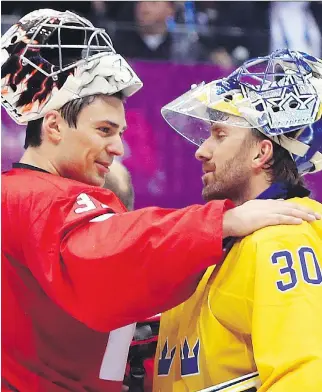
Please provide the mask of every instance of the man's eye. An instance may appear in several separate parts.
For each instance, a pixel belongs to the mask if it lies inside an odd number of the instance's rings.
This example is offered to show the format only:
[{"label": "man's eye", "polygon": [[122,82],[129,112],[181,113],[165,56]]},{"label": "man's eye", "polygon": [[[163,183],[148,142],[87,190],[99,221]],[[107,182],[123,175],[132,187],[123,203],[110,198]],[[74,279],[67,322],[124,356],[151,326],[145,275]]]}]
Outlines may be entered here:
[{"label": "man's eye", "polygon": [[224,132],[221,132],[217,133],[217,135],[218,138],[222,138],[226,137],[226,134]]},{"label": "man's eye", "polygon": [[106,134],[108,134],[110,132],[110,128],[106,127],[99,127],[98,129],[102,132]]}]

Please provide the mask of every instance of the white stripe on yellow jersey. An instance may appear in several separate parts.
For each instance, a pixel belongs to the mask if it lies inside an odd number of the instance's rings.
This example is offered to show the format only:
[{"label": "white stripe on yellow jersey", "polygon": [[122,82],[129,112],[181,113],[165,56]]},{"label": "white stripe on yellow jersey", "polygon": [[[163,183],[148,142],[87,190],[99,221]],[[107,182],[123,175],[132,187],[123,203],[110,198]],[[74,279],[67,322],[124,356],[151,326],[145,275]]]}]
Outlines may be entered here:
[{"label": "white stripe on yellow jersey", "polygon": [[201,390],[197,392],[219,392],[217,391],[224,392],[256,392],[261,384],[258,373],[254,372],[238,378]]}]

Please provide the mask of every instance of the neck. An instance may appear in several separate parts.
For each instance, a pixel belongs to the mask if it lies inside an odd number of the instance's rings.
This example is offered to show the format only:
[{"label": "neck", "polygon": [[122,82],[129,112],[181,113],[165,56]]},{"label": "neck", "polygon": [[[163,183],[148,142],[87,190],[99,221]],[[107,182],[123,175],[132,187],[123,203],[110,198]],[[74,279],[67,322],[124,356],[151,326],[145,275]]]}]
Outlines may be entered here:
[{"label": "neck", "polygon": [[36,147],[28,147],[27,149],[20,160],[20,163],[22,163],[34,166],[44,170],[55,175],[59,175],[59,173],[49,158],[45,158],[46,154],[42,154],[41,147],[34,148]]},{"label": "neck", "polygon": [[257,198],[257,197],[271,186],[271,183],[267,180],[266,175],[264,176],[259,176],[255,177],[251,182],[250,180],[249,186],[243,191],[245,192],[240,193],[234,198],[232,200],[236,206],[241,205],[250,200],[253,200]]}]

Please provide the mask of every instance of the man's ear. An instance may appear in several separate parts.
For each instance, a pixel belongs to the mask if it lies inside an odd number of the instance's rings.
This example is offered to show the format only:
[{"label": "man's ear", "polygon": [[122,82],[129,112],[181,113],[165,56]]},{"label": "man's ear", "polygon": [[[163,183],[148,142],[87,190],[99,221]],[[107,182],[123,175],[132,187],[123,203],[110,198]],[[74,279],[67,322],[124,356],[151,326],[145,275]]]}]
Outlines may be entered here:
[{"label": "man's ear", "polygon": [[252,165],[254,169],[261,169],[272,159],[273,155],[273,143],[270,139],[266,139],[258,142],[254,147],[254,156],[252,160]]},{"label": "man's ear", "polygon": [[58,144],[61,141],[62,137],[62,126],[63,120],[59,112],[55,110],[52,110],[45,114],[43,121],[43,126],[42,124],[44,136],[48,140],[54,144]]}]

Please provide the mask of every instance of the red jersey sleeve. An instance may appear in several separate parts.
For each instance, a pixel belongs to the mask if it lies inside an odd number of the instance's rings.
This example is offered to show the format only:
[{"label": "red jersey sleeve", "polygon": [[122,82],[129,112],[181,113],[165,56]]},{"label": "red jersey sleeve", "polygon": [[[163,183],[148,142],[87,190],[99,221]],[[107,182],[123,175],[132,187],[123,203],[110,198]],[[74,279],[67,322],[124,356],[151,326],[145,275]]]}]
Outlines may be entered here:
[{"label": "red jersey sleeve", "polygon": [[222,220],[224,211],[233,205],[228,201],[212,201],[203,206],[195,205],[183,209],[175,210],[152,207],[130,212],[124,212],[123,207],[111,192],[102,205],[94,193],[89,192],[67,198],[57,198],[42,213],[38,212],[28,232],[28,240],[24,247],[29,268],[44,290],[55,302],[71,315],[91,328],[100,331],[109,331],[171,308],[186,299],[195,287],[197,277],[209,266],[219,261],[222,255]]}]

